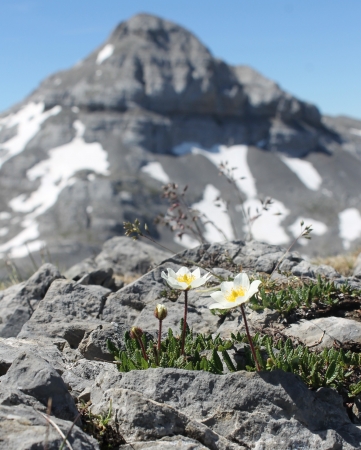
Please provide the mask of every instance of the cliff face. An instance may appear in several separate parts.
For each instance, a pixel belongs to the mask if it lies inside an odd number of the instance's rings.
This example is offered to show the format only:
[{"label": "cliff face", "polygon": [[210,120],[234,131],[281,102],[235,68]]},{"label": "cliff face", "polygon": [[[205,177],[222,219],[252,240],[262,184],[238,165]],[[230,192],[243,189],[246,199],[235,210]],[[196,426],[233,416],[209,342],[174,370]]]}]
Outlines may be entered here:
[{"label": "cliff face", "polygon": [[[119,25],[104,44],[71,69],[51,75],[25,100],[0,117],[0,253],[14,258],[27,256],[29,250],[37,253],[46,243],[54,257],[68,265],[98,249],[107,238],[122,233],[122,221],[140,218],[151,224],[154,216],[165,209],[159,198],[162,183],[173,181],[181,185],[190,184],[190,202],[209,215],[231,238],[244,236],[244,222],[238,206],[225,213],[214,210],[213,200],[218,197],[231,202],[237,197],[230,192],[228,183],[218,176],[218,163],[226,161],[236,168],[238,188],[247,208],[256,209],[259,199],[269,196],[275,199],[273,208],[256,221],[253,230],[254,238],[285,245],[298,233],[300,218],[314,224],[315,237],[311,245],[301,247],[303,253],[330,253],[347,249],[359,242],[361,230],[361,204],[359,196],[361,165],[361,122],[338,118],[321,118],[318,108],[295,98],[248,66],[233,67],[214,58],[207,48],[191,33],[176,24],[142,13]],[[170,234],[151,225],[151,232],[164,243],[177,247]],[[205,233],[211,241],[222,238],[205,226]]]}]

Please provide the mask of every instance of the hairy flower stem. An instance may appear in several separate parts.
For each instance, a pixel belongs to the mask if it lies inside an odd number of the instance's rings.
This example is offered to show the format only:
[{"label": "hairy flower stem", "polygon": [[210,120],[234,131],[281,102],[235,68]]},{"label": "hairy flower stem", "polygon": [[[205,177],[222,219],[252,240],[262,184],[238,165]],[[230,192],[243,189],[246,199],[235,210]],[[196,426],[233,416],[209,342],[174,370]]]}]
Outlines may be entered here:
[{"label": "hairy flower stem", "polygon": [[137,337],[137,340],[140,346],[142,351],[143,357],[147,362],[148,360],[148,359],[144,346],[143,342],[141,338],[142,337]]},{"label": "hairy flower stem", "polygon": [[184,350],[186,333],[187,323],[187,315],[188,297],[188,292],[186,289],[184,292],[185,301],[184,299],[184,315],[183,324],[182,341],[181,354],[184,355]]},{"label": "hairy flower stem", "polygon": [[252,339],[250,335],[248,326],[245,312],[242,303],[240,306],[246,330],[246,332],[251,349],[254,360],[256,365],[257,371],[261,371],[261,369],[258,361],[257,358],[253,343]]},{"label": "hairy flower stem", "polygon": [[161,342],[162,326],[162,320],[159,320],[159,324],[158,341],[158,352],[160,356],[161,350]]}]

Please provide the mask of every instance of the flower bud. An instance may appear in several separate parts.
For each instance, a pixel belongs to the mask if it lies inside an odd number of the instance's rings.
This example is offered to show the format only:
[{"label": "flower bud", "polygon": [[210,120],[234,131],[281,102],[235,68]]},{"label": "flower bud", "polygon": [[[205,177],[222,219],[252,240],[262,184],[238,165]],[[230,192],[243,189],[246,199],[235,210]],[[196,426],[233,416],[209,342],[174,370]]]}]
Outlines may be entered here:
[{"label": "flower bud", "polygon": [[161,304],[157,304],[155,310],[154,309],[154,314],[157,319],[161,321],[165,319],[167,316],[167,309],[165,305]]},{"label": "flower bud", "polygon": [[130,331],[130,337],[133,339],[140,339],[143,334],[143,332],[141,328],[134,326],[133,326]]}]

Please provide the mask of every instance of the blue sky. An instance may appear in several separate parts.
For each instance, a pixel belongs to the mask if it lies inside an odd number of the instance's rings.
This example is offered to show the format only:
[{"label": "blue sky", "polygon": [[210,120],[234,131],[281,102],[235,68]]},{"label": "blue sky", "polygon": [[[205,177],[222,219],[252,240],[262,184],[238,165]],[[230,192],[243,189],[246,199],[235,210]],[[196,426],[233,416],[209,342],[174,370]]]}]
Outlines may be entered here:
[{"label": "blue sky", "polygon": [[361,0],[223,0],[89,0],[1,0],[0,11],[0,84],[1,88],[0,111],[21,100],[35,88],[43,78],[58,70],[70,67],[102,43],[118,23],[139,12],[146,12],[156,14],[185,26],[200,38],[213,54],[229,63],[250,65],[268,77],[278,82],[283,88],[302,99],[315,103],[324,114],[336,115],[341,114],[361,118]]}]

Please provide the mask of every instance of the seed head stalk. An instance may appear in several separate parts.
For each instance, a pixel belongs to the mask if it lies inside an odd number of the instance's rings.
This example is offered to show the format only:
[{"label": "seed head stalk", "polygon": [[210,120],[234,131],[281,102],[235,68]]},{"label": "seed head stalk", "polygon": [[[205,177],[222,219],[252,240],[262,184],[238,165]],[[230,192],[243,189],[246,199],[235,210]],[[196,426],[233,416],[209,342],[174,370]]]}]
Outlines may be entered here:
[{"label": "seed head stalk", "polygon": [[142,351],[143,357],[147,362],[148,360],[148,359],[144,346],[143,342],[141,338],[137,338],[137,339]]},{"label": "seed head stalk", "polygon": [[246,330],[246,332],[251,349],[252,353],[255,363],[257,370],[257,371],[261,371],[261,370],[256,354],[251,336],[250,335],[248,326],[245,312],[242,303],[240,306]]},{"label": "seed head stalk", "polygon": [[185,290],[184,293],[184,313],[183,324],[182,339],[181,354],[184,355],[185,338],[186,334],[187,322],[187,315],[188,297],[188,290]]},{"label": "seed head stalk", "polygon": [[159,320],[159,324],[158,339],[158,352],[160,356],[161,350],[161,343],[162,327],[162,320]]}]

